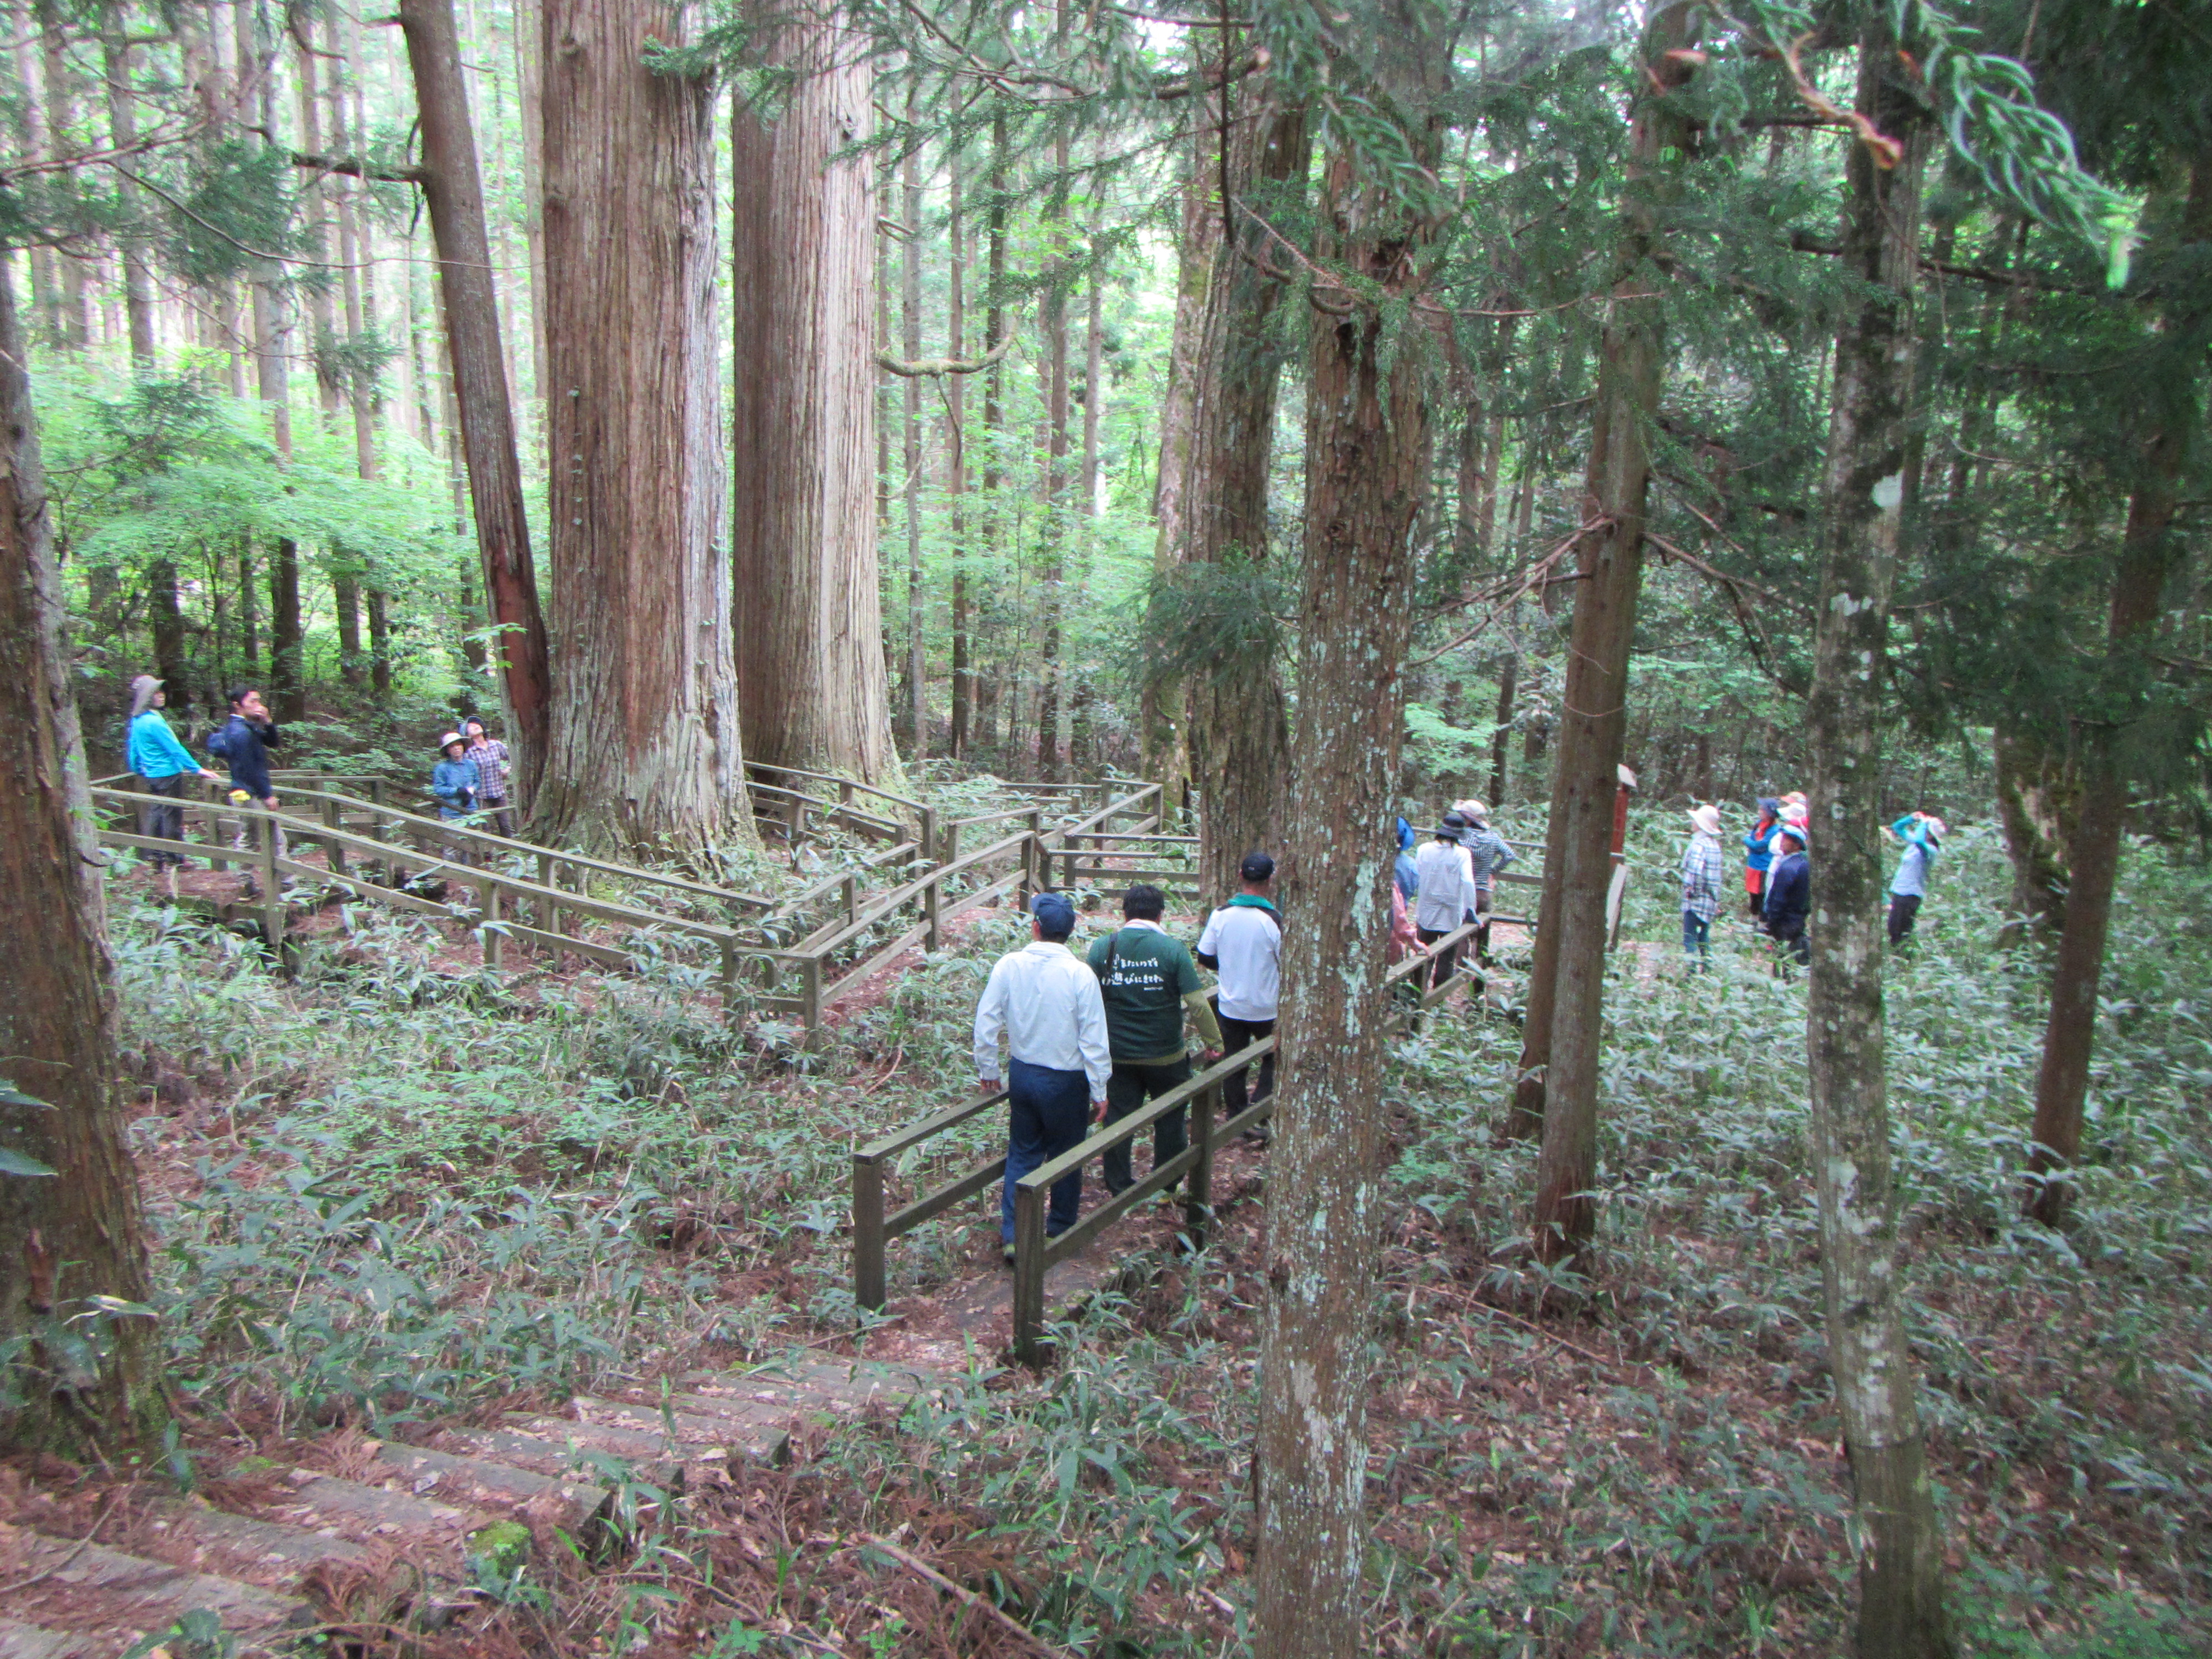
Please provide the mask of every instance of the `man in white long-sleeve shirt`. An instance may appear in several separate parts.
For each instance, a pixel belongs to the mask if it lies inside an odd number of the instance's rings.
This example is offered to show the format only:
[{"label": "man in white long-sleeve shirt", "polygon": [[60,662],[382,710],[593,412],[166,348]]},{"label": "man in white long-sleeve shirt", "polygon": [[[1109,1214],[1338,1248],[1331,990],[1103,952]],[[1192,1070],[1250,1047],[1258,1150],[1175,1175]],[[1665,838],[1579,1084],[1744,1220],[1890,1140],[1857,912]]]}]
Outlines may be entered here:
[{"label": "man in white long-sleeve shirt", "polygon": [[[999,1088],[1000,1035],[1006,1033],[1011,1052],[1006,1083],[1010,1109],[1009,1141],[1002,1200],[1002,1237],[1007,1259],[1012,1259],[1017,1183],[1024,1176],[1082,1141],[1090,1120],[1103,1115],[1112,1066],[1099,979],[1065,945],[1075,925],[1075,908],[1066,895],[1046,891],[1031,900],[1033,940],[1027,947],[1002,957],[994,966],[975,1012],[973,1048],[980,1088],[987,1096]],[[1048,1237],[1063,1232],[1077,1220],[1082,1184],[1079,1168],[1052,1186],[1047,1222]]]},{"label": "man in white long-sleeve shirt", "polygon": [[[1417,856],[1418,895],[1414,920],[1418,936],[1423,945],[1431,945],[1459,927],[1476,905],[1477,893],[1461,842],[1468,824],[1460,812],[1446,812],[1434,833],[1434,840]],[[1432,986],[1443,984],[1456,969],[1457,947],[1437,955],[1430,979]]]}]

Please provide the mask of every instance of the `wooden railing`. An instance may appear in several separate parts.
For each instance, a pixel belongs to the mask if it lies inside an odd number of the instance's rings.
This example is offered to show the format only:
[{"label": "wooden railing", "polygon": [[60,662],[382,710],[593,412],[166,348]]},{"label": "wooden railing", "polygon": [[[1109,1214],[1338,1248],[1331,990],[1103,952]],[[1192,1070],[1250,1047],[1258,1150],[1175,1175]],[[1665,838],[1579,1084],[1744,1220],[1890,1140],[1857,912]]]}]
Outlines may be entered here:
[{"label": "wooden railing", "polygon": [[[1213,1155],[1229,1140],[1267,1118],[1273,1098],[1255,1103],[1234,1116],[1222,1117],[1220,1086],[1231,1076],[1274,1052],[1276,1039],[1270,1036],[1216,1063],[1167,1093],[1102,1128],[1017,1183],[1013,1318],[1016,1356],[1024,1364],[1042,1364],[1050,1354],[1044,1340],[1044,1274],[1151,1195],[1186,1177],[1184,1224],[1194,1248],[1202,1244],[1212,1224]],[[1002,1091],[963,1103],[857,1150],[853,1154],[854,1270],[855,1302],[863,1310],[881,1311],[886,1303],[885,1250],[890,1242],[1004,1179],[1006,1160],[1002,1152],[886,1215],[885,1168],[903,1154],[994,1109],[1008,1098]],[[1051,1185],[1181,1108],[1191,1114],[1186,1150],[1105,1201],[1056,1238],[1045,1238],[1042,1217]],[[1468,924],[1388,970],[1381,994],[1389,1000],[1432,966],[1433,955],[1458,946],[1476,931]],[[1447,997],[1463,977],[1455,972],[1437,986],[1419,988],[1397,1017],[1403,1018]]]}]

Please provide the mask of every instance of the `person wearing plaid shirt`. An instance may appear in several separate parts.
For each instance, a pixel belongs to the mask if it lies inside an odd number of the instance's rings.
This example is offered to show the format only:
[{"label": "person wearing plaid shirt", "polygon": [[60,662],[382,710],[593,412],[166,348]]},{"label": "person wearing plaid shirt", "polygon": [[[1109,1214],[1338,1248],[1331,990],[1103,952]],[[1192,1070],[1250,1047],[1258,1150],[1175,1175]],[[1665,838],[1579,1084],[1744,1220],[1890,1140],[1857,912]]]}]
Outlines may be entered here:
[{"label": "person wearing plaid shirt", "polygon": [[1685,850],[1680,866],[1683,913],[1683,940],[1685,953],[1698,958],[1702,968],[1708,959],[1711,924],[1720,908],[1726,863],[1719,842],[1720,822],[1717,806],[1708,803],[1692,809],[1689,812],[1694,832]]},{"label": "person wearing plaid shirt", "polygon": [[511,760],[510,750],[504,742],[489,737],[483,720],[471,716],[463,725],[466,740],[465,758],[476,763],[479,779],[477,805],[485,823],[499,836],[511,839],[514,834],[514,818],[507,793]]}]

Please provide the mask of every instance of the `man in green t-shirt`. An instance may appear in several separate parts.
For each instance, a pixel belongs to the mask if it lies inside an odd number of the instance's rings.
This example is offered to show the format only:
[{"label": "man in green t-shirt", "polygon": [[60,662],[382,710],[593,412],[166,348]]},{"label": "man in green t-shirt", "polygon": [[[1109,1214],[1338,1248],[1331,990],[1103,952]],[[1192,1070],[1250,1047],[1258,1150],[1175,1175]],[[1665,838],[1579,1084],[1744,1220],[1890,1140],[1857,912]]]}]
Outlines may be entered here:
[{"label": "man in green t-shirt", "polygon": [[[1086,960],[1100,981],[1112,1066],[1104,1121],[1109,1124],[1191,1079],[1192,1068],[1183,1030],[1186,1008],[1204,1046],[1206,1064],[1218,1058],[1223,1038],[1189,949],[1160,927],[1165,897],[1156,886],[1133,884],[1123,898],[1124,927],[1092,944]],[[1185,1111],[1179,1108],[1155,1123],[1153,1167],[1182,1154],[1188,1144]],[[1126,1140],[1104,1153],[1103,1179],[1109,1193],[1119,1194],[1133,1182],[1131,1142]]]}]

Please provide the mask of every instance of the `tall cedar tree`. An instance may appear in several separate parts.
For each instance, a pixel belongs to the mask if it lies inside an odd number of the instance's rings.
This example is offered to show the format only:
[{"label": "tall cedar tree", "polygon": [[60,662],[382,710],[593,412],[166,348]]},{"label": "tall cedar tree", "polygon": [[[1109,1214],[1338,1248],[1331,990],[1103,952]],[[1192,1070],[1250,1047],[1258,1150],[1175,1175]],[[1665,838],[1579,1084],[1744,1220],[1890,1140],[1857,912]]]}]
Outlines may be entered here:
[{"label": "tall cedar tree", "polygon": [[1535,1218],[1537,1250],[1547,1260],[1575,1254],[1593,1231],[1597,1085],[1614,808],[1626,726],[1627,672],[1640,584],[1645,511],[1652,465],[1649,451],[1664,373],[1665,284],[1653,263],[1663,252],[1667,208],[1696,136],[1690,117],[1674,97],[1692,76],[1698,7],[1680,0],[1656,12],[1647,27],[1617,229],[1612,289],[1600,346],[1598,384],[1577,550],[1578,573],[1548,824],[1541,914],[1530,974],[1521,1062],[1510,1123],[1516,1134],[1542,1131]]},{"label": "tall cedar tree", "polygon": [[0,1351],[27,1338],[9,1382],[24,1403],[0,1414],[0,1446],[85,1456],[97,1447],[155,1449],[166,1421],[153,1317],[140,1312],[149,1291],[143,1209],[126,1138],[125,1100],[117,1085],[115,1009],[84,751],[64,636],[65,615],[9,260],[0,259],[0,716],[21,745],[10,787],[0,792],[0,937],[38,946],[0,951]]},{"label": "tall cedar tree", "polygon": [[[1431,206],[1403,197],[1404,174],[1346,145],[1324,164],[1316,255],[1358,283],[1316,283],[1308,345],[1305,511],[1295,782],[1290,798],[1277,1129],[1267,1188],[1266,1292],[1261,1303],[1256,1649],[1275,1659],[1348,1659],[1368,1651],[1362,1632],[1368,1330],[1382,1214],[1381,1083],[1388,1028],[1379,1013],[1395,849],[1387,834],[1398,784],[1415,524],[1429,485],[1427,352],[1395,299],[1419,289],[1434,228]],[[1369,56],[1376,104],[1392,111],[1413,162],[1432,168],[1439,149],[1436,111],[1448,54],[1422,0],[1384,0],[1349,21],[1311,17],[1316,33],[1342,27],[1333,78],[1354,51]]]},{"label": "tall cedar tree", "polygon": [[877,183],[873,161],[842,152],[873,131],[867,56],[833,19],[792,15],[759,41],[762,58],[794,77],[776,108],[757,110],[739,99],[732,118],[735,506],[732,563],[741,604],[736,619],[745,750],[755,763],[833,771],[882,785],[900,773],[889,711],[878,568],[875,320]]},{"label": "tall cedar tree", "polygon": [[[398,11],[416,88],[422,138],[421,181],[434,236],[462,455],[466,465],[489,614],[500,633],[500,665],[525,799],[535,799],[548,751],[551,705],[550,646],[535,580],[476,143],[469,116],[453,0],[401,0]],[[381,615],[381,594],[372,596],[372,620]],[[382,672],[386,653],[380,648],[375,658]]]},{"label": "tall cedar tree", "polygon": [[725,531],[727,501],[714,337],[712,90],[703,80],[648,68],[648,46],[680,46],[680,15],[649,0],[550,0],[544,9],[544,142],[549,362],[553,381],[548,416],[556,680],[546,775],[534,819],[542,835],[599,847],[691,851],[751,829],[744,799]]},{"label": "tall cedar tree", "polygon": [[1856,1649],[1862,1659],[1935,1659],[1951,1651],[1942,1599],[1942,1553],[1917,1411],[1917,1381],[1904,1328],[1887,1102],[1882,971],[1881,742],[1891,601],[1905,509],[1921,179],[1933,133],[1923,89],[1907,66],[1923,54],[1890,32],[1887,7],[1870,7],[1860,38],[1856,111],[1898,153],[1854,142],[1848,155],[1842,252],[1856,302],[1838,339],[1832,393],[1814,672],[1808,702],[1814,868],[1808,1036],[1812,1152],[1818,1197],[1827,1341],[1857,1509],[1860,1598]]}]

